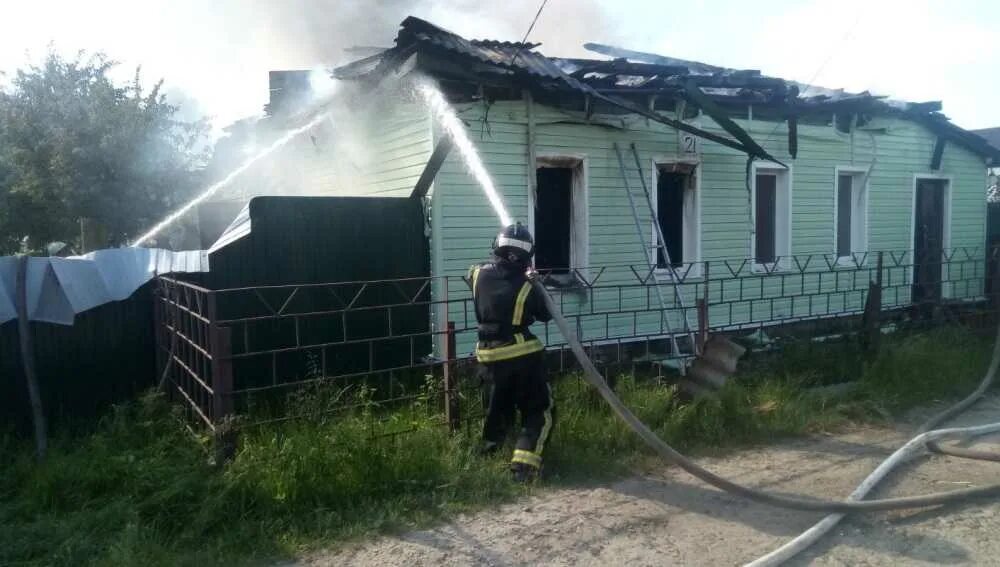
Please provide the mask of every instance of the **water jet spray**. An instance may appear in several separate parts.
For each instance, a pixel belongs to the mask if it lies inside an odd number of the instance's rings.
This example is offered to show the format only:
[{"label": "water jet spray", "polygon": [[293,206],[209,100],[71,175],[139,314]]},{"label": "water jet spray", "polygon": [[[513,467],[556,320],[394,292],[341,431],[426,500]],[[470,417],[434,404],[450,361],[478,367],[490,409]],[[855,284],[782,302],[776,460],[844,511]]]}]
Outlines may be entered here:
[{"label": "water jet spray", "polygon": [[485,193],[488,200],[503,226],[510,226],[513,222],[493,181],[467,133],[464,125],[442,93],[428,78],[416,79],[415,87],[436,117],[448,136],[450,136],[463,159],[467,168],[479,184]]},{"label": "water jet spray", "polygon": [[131,247],[138,247],[151,238],[175,222],[199,204],[203,202],[228,185],[258,162],[287,144],[298,136],[313,128],[331,116],[329,111],[316,116],[306,124],[287,132],[267,147],[249,159],[222,179],[204,190],[197,196],[169,215],[132,243]]}]

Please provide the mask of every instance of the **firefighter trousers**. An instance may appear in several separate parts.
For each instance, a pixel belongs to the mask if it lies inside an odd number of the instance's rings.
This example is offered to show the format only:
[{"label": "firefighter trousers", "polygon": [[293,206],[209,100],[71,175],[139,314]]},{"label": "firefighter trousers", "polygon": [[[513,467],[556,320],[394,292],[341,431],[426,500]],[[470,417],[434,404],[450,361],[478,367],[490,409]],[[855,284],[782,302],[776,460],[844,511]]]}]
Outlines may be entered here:
[{"label": "firefighter trousers", "polygon": [[543,451],[554,424],[554,403],[545,373],[544,352],[537,352],[522,357],[483,364],[484,377],[490,384],[490,396],[483,436],[487,446],[497,447],[503,444],[508,432],[514,423],[515,410],[520,413],[521,425],[511,464],[524,464],[536,469],[541,469]]}]

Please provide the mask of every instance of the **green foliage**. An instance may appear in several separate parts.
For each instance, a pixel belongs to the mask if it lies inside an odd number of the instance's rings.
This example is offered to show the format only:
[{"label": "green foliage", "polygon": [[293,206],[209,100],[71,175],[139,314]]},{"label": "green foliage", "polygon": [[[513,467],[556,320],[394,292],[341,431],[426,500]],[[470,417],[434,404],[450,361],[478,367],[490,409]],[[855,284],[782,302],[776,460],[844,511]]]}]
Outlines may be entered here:
[{"label": "green foliage", "polygon": [[[35,464],[29,444],[0,433],[0,526],[0,564],[34,563],[52,565],[182,565],[266,563],[314,546],[335,544],[351,537],[420,525],[532,491],[509,482],[504,455],[488,459],[477,457],[478,426],[451,436],[441,424],[438,384],[429,379],[416,403],[404,408],[379,408],[367,388],[316,390],[298,395],[295,406],[313,418],[244,430],[235,460],[220,470],[209,465],[205,444],[195,441],[161,398],[154,395],[116,409],[88,432],[56,437],[47,462]],[[750,367],[716,397],[683,403],[672,387],[628,376],[620,376],[615,388],[627,405],[666,441],[688,452],[771,441],[784,436],[834,429],[854,420],[878,420],[925,402],[964,394],[976,385],[989,360],[989,339],[966,332],[942,329],[925,334],[887,336],[880,357],[854,368],[857,387],[847,398],[812,395],[805,386],[834,381],[831,358],[860,354],[845,344],[797,345],[785,354],[756,355]],[[546,452],[547,484],[589,482],[621,476],[652,457],[581,379],[567,375],[556,381],[557,422]],[[407,434],[371,441],[373,432],[410,430]],[[353,408],[330,415],[331,408]]]},{"label": "green foliage", "polygon": [[28,248],[37,250],[50,241],[75,242],[80,233],[79,218],[93,219],[106,229],[110,245],[120,244],[141,231],[193,191],[204,157],[197,149],[208,127],[205,122],[187,123],[175,119],[177,108],[167,103],[158,83],[150,90],[144,90],[138,69],[132,82],[119,86],[108,76],[116,64],[100,54],[89,56],[83,53],[70,61],[51,52],[41,64],[17,71],[7,89],[0,89],[0,253],[12,253],[21,247],[21,238],[28,237]]}]

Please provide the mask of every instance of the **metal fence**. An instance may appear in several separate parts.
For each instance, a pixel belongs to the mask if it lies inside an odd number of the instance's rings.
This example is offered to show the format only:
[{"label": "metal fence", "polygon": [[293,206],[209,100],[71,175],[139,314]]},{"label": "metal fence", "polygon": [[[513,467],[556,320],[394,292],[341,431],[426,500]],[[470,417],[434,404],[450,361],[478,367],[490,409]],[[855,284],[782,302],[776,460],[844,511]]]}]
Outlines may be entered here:
[{"label": "metal fence", "polygon": [[154,298],[154,318],[156,329],[156,353],[157,367],[170,394],[178,398],[190,418],[213,430],[225,419],[233,414],[233,381],[230,330],[218,323],[217,292],[173,278],[160,276],[157,281],[157,288]]},{"label": "metal fence", "polygon": [[[315,415],[315,408],[300,412],[292,393],[321,386],[341,392],[366,392],[365,404],[374,401],[383,409],[406,406],[433,396],[450,428],[477,417],[482,408],[470,360],[477,327],[467,283],[460,275],[408,279],[254,287],[212,290],[173,278],[160,277],[155,293],[158,364],[173,393],[195,420],[212,429],[232,415],[240,414],[244,426]],[[599,365],[654,363],[659,371],[666,361],[694,356],[700,340],[713,333],[745,334],[765,330],[775,336],[801,331],[803,322],[828,331],[840,320],[840,330],[861,331],[860,318],[868,312],[868,329],[872,328],[872,314],[899,322],[974,312],[968,308],[984,305],[989,288],[985,249],[960,248],[939,251],[915,262],[911,251],[867,253],[845,258],[814,254],[781,258],[771,264],[726,260],[684,264],[660,273],[630,265],[579,268],[563,274],[552,293]],[[548,346],[553,369],[565,370],[575,365],[554,325],[538,329]],[[328,412],[348,411],[360,403],[356,395],[343,395],[322,408]],[[382,428],[373,420],[372,435],[402,433],[406,427]]]}]

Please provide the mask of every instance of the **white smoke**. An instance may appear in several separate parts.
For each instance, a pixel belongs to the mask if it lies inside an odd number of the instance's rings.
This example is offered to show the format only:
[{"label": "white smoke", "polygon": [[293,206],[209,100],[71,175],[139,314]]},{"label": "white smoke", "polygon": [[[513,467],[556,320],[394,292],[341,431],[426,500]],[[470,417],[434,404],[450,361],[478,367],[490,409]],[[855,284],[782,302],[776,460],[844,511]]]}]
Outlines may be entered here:
[{"label": "white smoke", "polygon": [[[269,0],[250,0],[240,3],[246,9],[226,17],[236,24],[251,26],[263,34],[261,40],[276,48],[275,57],[269,62],[273,68],[311,68],[316,65],[339,64],[358,57],[358,53],[349,53],[344,50],[353,47],[391,47],[400,23],[409,15],[416,16],[470,39],[522,40],[538,9],[541,0],[507,0],[503,2],[483,2],[479,0],[287,0],[280,2]],[[614,13],[597,0],[549,0],[528,41],[543,42],[543,50],[547,55],[576,56],[584,54],[582,44],[588,41],[613,43],[621,39],[622,24]]]},{"label": "white smoke", "polygon": [[[270,70],[309,70],[311,97],[278,117],[257,122],[251,117],[231,128],[229,138],[220,140],[209,177],[212,182],[226,181],[222,186],[212,186],[205,199],[243,203],[257,195],[331,195],[356,193],[357,188],[373,181],[371,114],[393,109],[371,109],[372,92],[358,92],[353,84],[343,84],[329,77],[332,68],[374,53],[376,48],[392,47],[401,22],[409,15],[417,16],[467,38],[521,41],[538,9],[539,0],[509,0],[503,3],[484,3],[472,0],[377,0],[349,2],[338,0],[245,0],[225,9],[225,22],[217,22],[223,30],[254,30],[254,45],[246,46],[249,54],[240,61],[243,71],[261,77],[261,87],[248,93],[245,84],[232,85],[221,81],[214,87],[222,91],[235,89],[229,98],[245,108],[247,97],[256,97],[260,109],[269,99],[265,81]],[[544,43],[541,50],[548,55],[585,56],[582,44],[587,41],[615,43],[618,27],[597,0],[549,0],[527,41]],[[321,111],[328,116],[259,161],[245,167],[245,161]],[[197,231],[192,215],[173,215],[178,229],[186,235]],[[383,104],[393,98],[382,96]],[[242,173],[232,177],[233,169]]]}]

